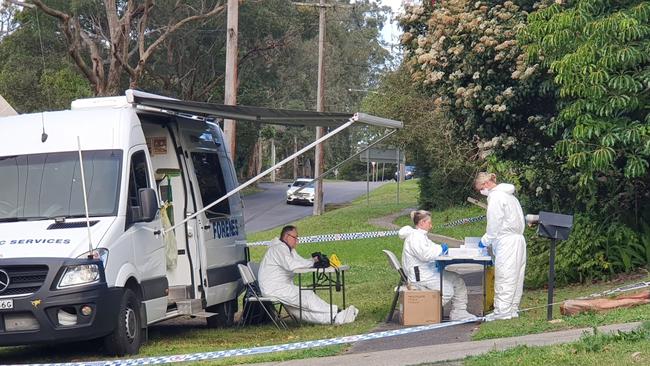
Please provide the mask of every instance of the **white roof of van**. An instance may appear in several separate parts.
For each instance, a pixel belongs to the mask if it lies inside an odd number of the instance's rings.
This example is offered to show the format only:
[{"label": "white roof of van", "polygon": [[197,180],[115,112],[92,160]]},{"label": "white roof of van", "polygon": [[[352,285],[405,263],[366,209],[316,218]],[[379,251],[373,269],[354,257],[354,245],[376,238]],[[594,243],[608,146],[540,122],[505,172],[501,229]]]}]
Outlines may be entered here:
[{"label": "white roof of van", "polygon": [[[0,156],[28,154],[38,152],[77,151],[77,135],[81,141],[82,149],[91,149],[95,150],[120,148],[119,143],[122,135],[128,133],[126,129],[128,125],[123,121],[132,110],[124,108],[104,108],[95,109],[36,113],[0,118]],[[47,134],[46,142],[41,141],[43,132]]]}]

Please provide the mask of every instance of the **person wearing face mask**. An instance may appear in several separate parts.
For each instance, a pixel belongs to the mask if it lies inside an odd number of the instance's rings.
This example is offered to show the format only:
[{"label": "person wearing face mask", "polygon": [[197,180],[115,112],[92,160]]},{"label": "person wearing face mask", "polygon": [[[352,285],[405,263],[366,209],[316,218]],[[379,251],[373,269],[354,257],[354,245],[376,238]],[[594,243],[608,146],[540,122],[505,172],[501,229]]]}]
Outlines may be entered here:
[{"label": "person wearing face mask", "polygon": [[523,212],[518,199],[514,196],[515,188],[512,184],[501,183],[497,184],[496,175],[492,173],[481,172],[475,177],[474,188],[483,195],[487,196],[487,223],[486,232],[479,243],[479,247],[486,247],[491,246],[494,255],[495,285],[494,312],[486,316],[486,320],[509,319],[518,317],[519,304],[522,296],[526,262],[526,243],[523,235],[525,222]]},{"label": "person wearing face mask", "polygon": [[[427,210],[411,211],[411,218],[416,228],[409,226],[402,227],[398,233],[399,237],[404,240],[402,256],[403,267],[410,282],[418,287],[433,290],[440,290],[440,275],[435,263],[435,258],[448,250],[445,244],[439,245],[428,239],[427,234],[432,227],[431,216]],[[467,289],[464,281],[457,273],[446,271],[443,277],[443,286],[442,301],[444,305],[451,301],[450,320],[460,320],[474,318],[475,316],[467,311]]]}]

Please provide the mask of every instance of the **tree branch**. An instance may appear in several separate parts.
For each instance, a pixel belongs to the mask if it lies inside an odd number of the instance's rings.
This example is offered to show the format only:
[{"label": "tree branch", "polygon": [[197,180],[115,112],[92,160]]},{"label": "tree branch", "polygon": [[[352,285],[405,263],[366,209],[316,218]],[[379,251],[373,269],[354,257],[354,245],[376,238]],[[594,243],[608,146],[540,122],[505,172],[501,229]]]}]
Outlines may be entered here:
[{"label": "tree branch", "polygon": [[163,42],[172,34],[184,25],[189,22],[208,18],[216,15],[224,11],[226,5],[222,4],[217,4],[210,12],[198,15],[190,16],[183,19],[172,25],[157,39],[142,53],[140,55],[140,61],[138,67],[145,64],[148,59],[158,46]]}]

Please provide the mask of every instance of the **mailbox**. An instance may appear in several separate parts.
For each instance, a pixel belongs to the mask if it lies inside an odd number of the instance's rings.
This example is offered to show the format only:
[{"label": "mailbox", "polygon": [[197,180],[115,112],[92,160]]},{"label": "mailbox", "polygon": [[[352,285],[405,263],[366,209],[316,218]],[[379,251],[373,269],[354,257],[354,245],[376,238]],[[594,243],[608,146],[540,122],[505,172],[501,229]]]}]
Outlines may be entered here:
[{"label": "mailbox", "polygon": [[555,271],[554,266],[556,245],[558,240],[567,240],[569,236],[573,223],[573,217],[574,216],[541,211],[539,212],[538,227],[538,233],[540,236],[552,239],[549,251],[549,280],[548,289],[547,312],[547,320],[551,321],[553,314],[553,298],[555,275]]},{"label": "mailbox", "polygon": [[539,220],[538,233],[540,236],[558,240],[567,240],[571,231],[573,223],[573,215],[568,215],[539,211]]}]

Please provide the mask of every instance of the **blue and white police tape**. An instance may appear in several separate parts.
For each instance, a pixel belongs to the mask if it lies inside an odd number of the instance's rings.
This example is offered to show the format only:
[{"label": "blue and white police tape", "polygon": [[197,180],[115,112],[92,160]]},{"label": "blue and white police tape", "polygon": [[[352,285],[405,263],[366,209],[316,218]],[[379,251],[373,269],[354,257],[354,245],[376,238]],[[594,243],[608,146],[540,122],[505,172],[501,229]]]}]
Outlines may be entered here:
[{"label": "blue and white police tape", "polygon": [[[325,242],[340,241],[375,238],[382,237],[397,236],[398,231],[395,230],[391,231],[363,232],[351,233],[331,234],[327,234],[299,237],[299,243],[316,243]],[[252,242],[246,244],[249,246],[261,246],[270,245],[272,241],[259,241],[257,242]]]},{"label": "blue and white police tape", "polygon": [[361,341],[377,339],[445,328],[461,324],[475,322],[484,320],[484,318],[478,317],[466,320],[447,322],[379,332],[309,341],[257,347],[189,354],[129,359],[65,363],[31,364],[35,366],[117,366],[147,365],[210,360],[241,356],[247,356],[279,352],[299,350],[329,346],[351,343]]},{"label": "blue and white police tape", "polygon": [[464,218],[450,222],[440,225],[439,227],[449,228],[465,224],[483,221],[486,219],[486,215],[482,215],[476,217]]}]

